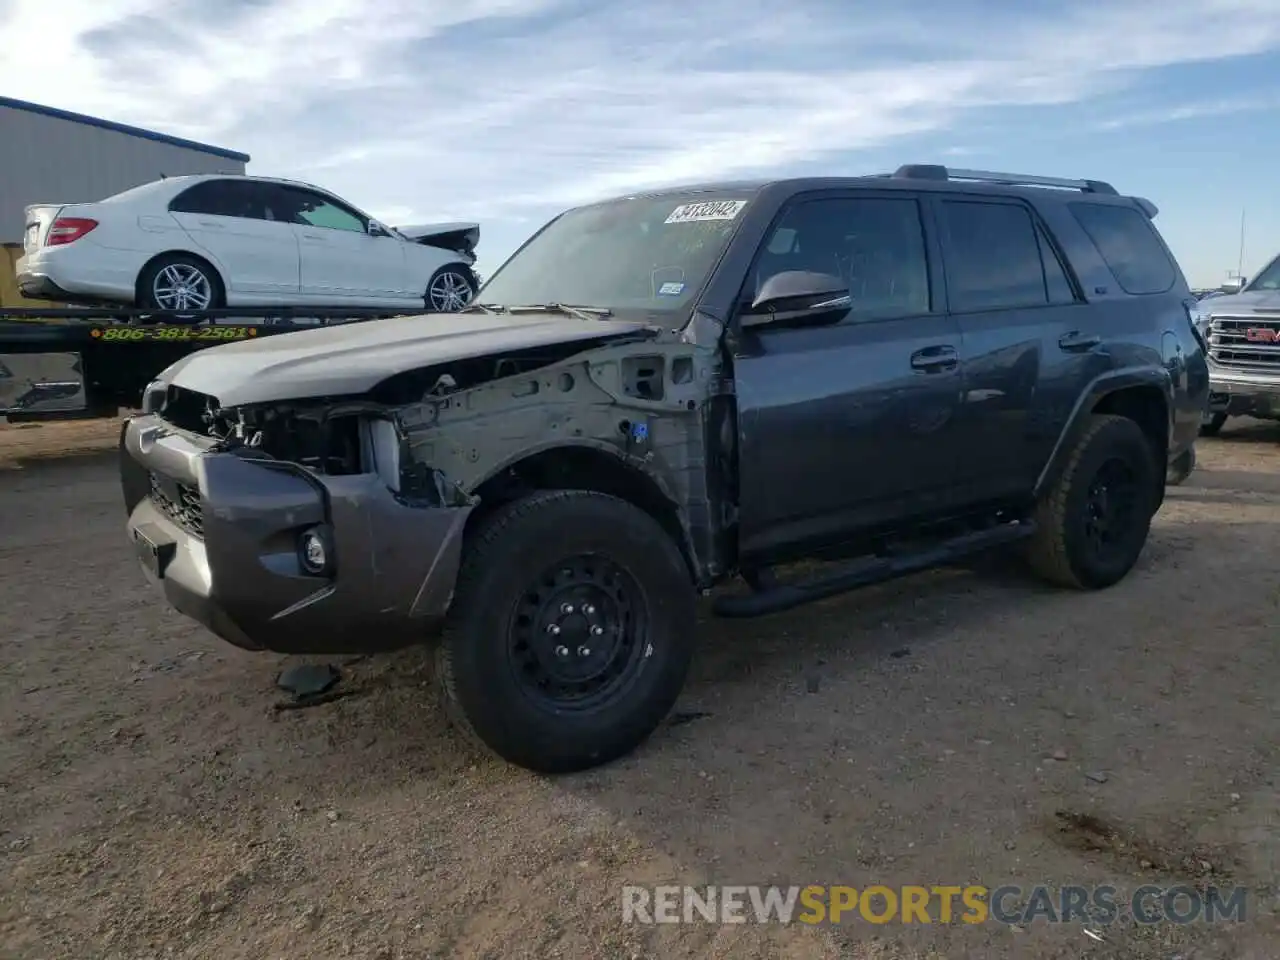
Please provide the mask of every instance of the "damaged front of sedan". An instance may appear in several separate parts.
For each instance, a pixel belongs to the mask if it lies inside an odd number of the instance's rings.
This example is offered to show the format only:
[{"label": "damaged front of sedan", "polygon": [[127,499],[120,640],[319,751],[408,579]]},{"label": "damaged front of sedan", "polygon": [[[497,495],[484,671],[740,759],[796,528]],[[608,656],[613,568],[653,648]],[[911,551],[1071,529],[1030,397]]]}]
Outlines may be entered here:
[{"label": "damaged front of sedan", "polygon": [[497,272],[466,312],[346,324],[215,347],[186,357],[160,374],[121,435],[121,474],[130,536],[145,570],[173,607],[239,647],[288,653],[368,652],[438,639],[440,677],[454,718],[505,758],[539,770],[577,769],[626,753],[674,703],[689,662],[695,592],[724,573],[723,535],[735,425],[719,324],[696,308],[751,204],[752,188],[741,186],[625,198],[567,211],[534,235]]}]

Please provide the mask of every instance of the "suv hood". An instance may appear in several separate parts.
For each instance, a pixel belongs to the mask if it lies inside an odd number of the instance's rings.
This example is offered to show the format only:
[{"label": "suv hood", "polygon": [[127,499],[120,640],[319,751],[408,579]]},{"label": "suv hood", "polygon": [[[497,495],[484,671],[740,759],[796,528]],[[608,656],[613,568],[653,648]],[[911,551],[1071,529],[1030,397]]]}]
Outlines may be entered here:
[{"label": "suv hood", "polygon": [[567,343],[610,340],[647,334],[654,329],[644,322],[604,319],[590,321],[544,313],[505,315],[451,313],[418,315],[349,323],[252,339],[199,350],[177,361],[158,375],[157,384],[178,386],[214,397],[221,407],[328,396],[352,396],[366,393],[386,378],[411,370],[466,359]]},{"label": "suv hood", "polygon": [[1280,291],[1260,290],[1211,297],[1201,301],[1201,312],[1211,315],[1239,313],[1246,315],[1255,312],[1269,313],[1280,312]]}]

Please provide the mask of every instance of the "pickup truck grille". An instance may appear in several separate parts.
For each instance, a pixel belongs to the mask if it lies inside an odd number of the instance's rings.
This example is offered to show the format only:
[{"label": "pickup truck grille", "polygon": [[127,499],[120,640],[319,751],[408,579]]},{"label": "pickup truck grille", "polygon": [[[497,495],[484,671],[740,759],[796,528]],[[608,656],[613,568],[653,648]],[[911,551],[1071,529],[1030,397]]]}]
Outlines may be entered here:
[{"label": "pickup truck grille", "polygon": [[190,486],[161,476],[154,472],[150,472],[150,497],[159,510],[190,534],[197,538],[203,538],[202,513],[199,491]]},{"label": "pickup truck grille", "polygon": [[1209,352],[1211,359],[1220,365],[1230,367],[1259,367],[1280,369],[1280,315],[1258,315],[1249,317],[1216,316],[1212,318],[1209,328]]}]

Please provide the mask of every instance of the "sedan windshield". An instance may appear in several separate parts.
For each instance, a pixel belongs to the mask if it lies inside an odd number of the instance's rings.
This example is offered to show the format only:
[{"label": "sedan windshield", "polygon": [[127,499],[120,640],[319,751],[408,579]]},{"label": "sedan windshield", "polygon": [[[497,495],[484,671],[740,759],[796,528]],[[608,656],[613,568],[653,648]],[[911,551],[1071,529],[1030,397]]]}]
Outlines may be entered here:
[{"label": "sedan windshield", "polygon": [[616,311],[671,312],[687,306],[723,252],[749,201],[745,192],[678,194],[618,200],[570,210],[551,222],[500,268],[475,298],[478,304],[497,306],[548,304],[601,308]]}]

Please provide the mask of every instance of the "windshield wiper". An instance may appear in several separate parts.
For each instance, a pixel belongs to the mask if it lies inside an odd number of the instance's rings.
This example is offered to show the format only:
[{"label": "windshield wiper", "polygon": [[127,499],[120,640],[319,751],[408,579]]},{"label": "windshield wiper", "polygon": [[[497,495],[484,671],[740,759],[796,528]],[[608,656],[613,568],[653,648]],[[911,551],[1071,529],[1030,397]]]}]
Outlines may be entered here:
[{"label": "windshield wiper", "polygon": [[612,309],[590,306],[576,306],[557,303],[546,304],[536,304],[509,306],[504,309],[512,313],[537,312],[552,312],[574,317],[585,320],[594,320],[606,318],[613,315]]},{"label": "windshield wiper", "polygon": [[479,311],[492,314],[498,314],[503,312],[507,309],[501,304],[478,303],[474,302],[455,312],[460,313]]}]

